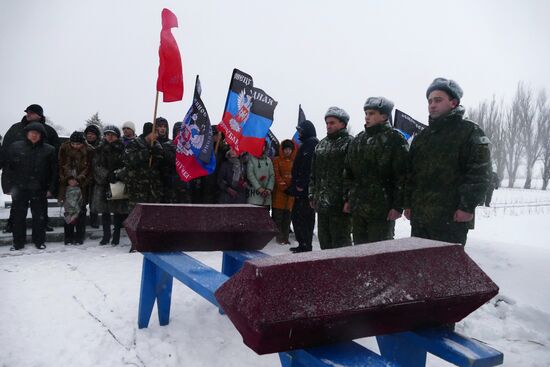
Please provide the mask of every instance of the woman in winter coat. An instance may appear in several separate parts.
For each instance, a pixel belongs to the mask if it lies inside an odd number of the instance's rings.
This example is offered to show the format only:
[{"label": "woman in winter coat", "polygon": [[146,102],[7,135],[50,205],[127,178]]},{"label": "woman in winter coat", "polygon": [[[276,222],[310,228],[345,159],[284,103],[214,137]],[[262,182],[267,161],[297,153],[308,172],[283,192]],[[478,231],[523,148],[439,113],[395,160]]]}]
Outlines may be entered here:
[{"label": "woman in winter coat", "polygon": [[230,149],[226,154],[226,160],[221,165],[217,180],[218,186],[220,190],[218,202],[221,204],[247,204],[247,191],[248,185],[246,181],[246,172],[242,160],[234,150]]},{"label": "woman in winter coat", "polygon": [[267,155],[267,149],[265,145],[262,156],[258,158],[251,155],[250,156],[247,166],[247,177],[249,182],[250,188],[248,200],[248,203],[254,205],[263,206],[269,209],[272,202],[272,193],[274,186],[275,180],[273,166],[271,159]]},{"label": "woman in winter coat", "polygon": [[65,245],[73,244],[79,245],[83,244],[85,235],[86,207],[89,191],[89,186],[92,180],[92,166],[93,148],[87,144],[83,133],[76,131],[71,134],[69,141],[63,143],[60,148],[58,157],[59,167],[59,189],[58,200],[63,203],[65,210],[64,239]]},{"label": "woman in winter coat", "polygon": [[294,201],[294,197],[284,193],[290,186],[292,178],[292,168],[296,151],[294,144],[291,140],[284,140],[279,149],[279,155],[273,159],[273,163],[275,180],[275,185],[273,193],[272,212],[272,216],[280,232],[276,237],[276,241],[281,244],[290,244],[289,239],[289,234],[291,218],[291,213]]},{"label": "woman in winter coat", "polygon": [[[100,245],[104,245],[108,244],[110,240],[112,245],[118,245],[120,238],[120,231],[124,220],[127,216],[129,212],[127,199],[107,200],[110,193],[110,183],[116,183],[116,171],[122,169],[125,148],[120,139],[121,134],[119,128],[113,125],[109,125],[104,127],[103,133],[104,137],[99,145],[96,149],[94,157],[94,179],[95,185],[92,200],[92,207],[99,213],[101,213],[102,220],[103,236]],[[113,212],[114,228],[111,240],[111,214]]]}]

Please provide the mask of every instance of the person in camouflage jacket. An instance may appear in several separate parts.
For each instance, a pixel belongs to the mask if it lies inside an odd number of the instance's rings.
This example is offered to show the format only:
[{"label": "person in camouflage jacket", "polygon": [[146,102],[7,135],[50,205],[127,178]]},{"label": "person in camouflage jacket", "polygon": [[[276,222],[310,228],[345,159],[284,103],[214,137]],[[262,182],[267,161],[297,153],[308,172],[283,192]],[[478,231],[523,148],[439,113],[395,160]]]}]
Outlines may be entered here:
[{"label": "person in camouflage jacket", "polygon": [[[120,130],[115,125],[106,125],[103,130],[104,136],[95,150],[93,158],[93,173],[94,185],[92,197],[90,205],[90,211],[101,213],[101,221],[103,232],[103,236],[99,244],[106,245],[110,240],[112,245],[118,245],[120,238],[120,231],[124,220],[129,212],[128,203],[127,199],[109,200],[108,198],[110,194],[110,183],[117,182],[116,172],[123,168],[124,150],[124,145],[120,139],[121,135]],[[111,214],[113,214],[114,227],[111,239]]]},{"label": "person in camouflage jacket", "polygon": [[351,211],[354,243],[358,244],[393,239],[394,235],[395,220],[401,216],[403,209],[402,198],[403,188],[406,176],[408,144],[402,134],[392,128],[388,120],[393,109],[393,102],[383,97],[369,97],[364,105],[365,117],[365,131],[358,134],[348,149],[345,164],[345,178],[351,181],[351,186],[347,208]]},{"label": "person in camouflage jacket", "polygon": [[490,181],[491,167],[489,140],[479,126],[474,122],[464,118],[465,109],[459,103],[464,92],[455,81],[437,77],[429,87],[426,94],[429,107],[429,125],[416,136],[411,145],[405,203],[405,215],[411,222],[411,236],[426,238],[465,245],[469,228],[473,228],[475,208],[483,202]]},{"label": "person in camouflage jacket", "polygon": [[312,162],[309,195],[311,206],[317,211],[318,223],[318,237],[321,249],[337,248],[351,245],[351,220],[349,214],[344,212],[344,199],[349,189],[349,183],[343,178],[344,162],[348,146],[353,139],[346,129],[350,116],[343,109],[336,107],[330,107],[325,115],[325,119],[327,130],[327,135],[316,147]]},{"label": "person in camouflage jacket", "polygon": [[121,179],[126,185],[126,191],[128,195],[130,212],[137,203],[160,203],[163,199],[163,187],[161,179],[161,171],[163,167],[165,156],[161,144],[156,140],[157,136],[156,132],[152,132],[152,124],[145,123],[143,134],[131,141],[126,147],[123,161],[124,165],[122,169],[117,172],[117,178]]}]

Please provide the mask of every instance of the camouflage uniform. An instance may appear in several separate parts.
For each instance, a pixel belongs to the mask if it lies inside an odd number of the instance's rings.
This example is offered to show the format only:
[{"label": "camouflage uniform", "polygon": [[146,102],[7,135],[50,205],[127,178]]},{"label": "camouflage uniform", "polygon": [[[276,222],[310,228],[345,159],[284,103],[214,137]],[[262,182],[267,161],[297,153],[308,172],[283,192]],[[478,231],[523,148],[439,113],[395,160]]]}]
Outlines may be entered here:
[{"label": "camouflage uniform", "polygon": [[391,128],[390,124],[388,122],[365,128],[363,132],[359,133],[348,149],[345,165],[345,178],[351,181],[349,201],[352,218],[354,244],[358,244],[393,239],[395,222],[387,220],[388,213],[392,208],[402,213],[402,194],[406,173],[408,144],[401,133]]},{"label": "camouflage uniform", "polygon": [[410,166],[405,199],[405,208],[411,208],[411,235],[465,245],[468,230],[473,228],[473,222],[455,222],[453,219],[455,211],[459,209],[469,213],[475,213],[476,206],[483,202],[490,180],[491,164],[489,146],[490,141],[479,126],[473,122],[463,118],[464,112],[463,106],[458,106],[447,115],[437,119],[430,119],[429,126],[416,136],[411,146],[409,157]]},{"label": "camouflage uniform", "polygon": [[337,248],[351,245],[351,222],[349,214],[343,212],[344,200],[349,188],[343,177],[344,162],[348,146],[353,139],[345,127],[335,133],[328,135],[316,146],[312,162],[311,176],[309,188],[309,197],[314,203],[318,216],[318,236],[321,249]]},{"label": "camouflage uniform", "polygon": [[162,201],[163,197],[163,189],[160,171],[162,167],[164,156],[162,147],[158,141],[154,142],[153,146],[140,136],[129,143],[125,149],[124,160],[124,167],[117,173],[117,177],[121,179],[126,185],[126,191],[128,195],[130,210],[131,211],[136,203],[158,203]]}]

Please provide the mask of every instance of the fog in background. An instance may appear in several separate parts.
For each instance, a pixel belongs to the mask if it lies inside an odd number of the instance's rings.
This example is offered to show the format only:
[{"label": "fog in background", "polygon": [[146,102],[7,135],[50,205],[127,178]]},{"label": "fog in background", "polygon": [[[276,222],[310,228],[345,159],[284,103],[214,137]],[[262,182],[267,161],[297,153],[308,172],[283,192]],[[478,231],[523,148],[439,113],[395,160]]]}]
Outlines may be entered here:
[{"label": "fog in background", "polygon": [[464,88],[463,106],[470,107],[495,94],[510,99],[520,79],[535,88],[550,87],[550,1],[380,1],[158,1],[101,0],[87,1],[50,0],[46,1],[2,1],[0,5],[0,133],[4,134],[11,124],[20,120],[27,105],[34,103],[42,104],[46,114],[55,124],[63,126],[66,133],[83,128],[86,119],[97,111],[103,122],[120,125],[127,120],[134,121],[140,133],[143,122],[152,120],[158,63],[158,52],[162,7],[170,8],[178,17],[179,27],[172,30],[179,45],[184,67],[185,93],[182,102],[160,103],[158,115],[166,117],[171,124],[182,119],[191,102],[195,76],[200,75],[204,100],[212,122],[217,124],[222,114],[232,69],[236,67],[252,75],[256,86],[263,89],[279,102],[272,129],[281,140],[293,136],[300,102],[308,118],[316,125],[319,137],[326,136],[323,117],[328,107],[334,105],[344,108],[351,114],[350,127],[354,135],[363,129],[363,104],[367,97],[382,95],[394,101],[397,108],[423,122],[427,121],[425,90],[433,78],[441,76],[454,79]]}]

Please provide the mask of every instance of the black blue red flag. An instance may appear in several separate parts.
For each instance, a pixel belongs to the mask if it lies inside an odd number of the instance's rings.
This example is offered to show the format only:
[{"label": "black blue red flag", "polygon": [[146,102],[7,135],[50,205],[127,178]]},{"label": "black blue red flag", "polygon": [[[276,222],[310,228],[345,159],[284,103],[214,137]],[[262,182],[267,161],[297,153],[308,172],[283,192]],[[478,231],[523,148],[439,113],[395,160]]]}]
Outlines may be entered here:
[{"label": "black blue red flag", "polygon": [[271,97],[261,89],[254,87],[252,77],[248,74],[234,68],[232,75],[223,117],[218,127],[225,135],[225,140],[237,153],[248,152],[257,157],[261,157],[268,132],[273,122],[274,111],[278,102]]},{"label": "black blue red flag", "polygon": [[200,97],[202,91],[199,77],[197,74],[193,102],[186,115],[182,124],[180,133],[177,136],[175,141],[176,147],[176,169],[181,179],[186,182],[198,177],[209,175],[213,172],[216,166],[216,161],[213,146],[213,138],[211,132],[211,125],[207,111]]},{"label": "black blue red flag", "polygon": [[398,129],[404,136],[409,142],[412,138],[421,131],[427,126],[421,123],[410,116],[406,114],[401,111],[396,109],[395,116],[394,128]]},{"label": "black blue red flag", "polygon": [[[306,120],[305,114],[302,108],[301,109],[301,104],[299,105],[298,118],[298,122],[297,126],[302,122]],[[301,140],[300,142],[298,130],[297,129],[292,139],[293,143],[294,142],[296,150],[301,144]]]}]

